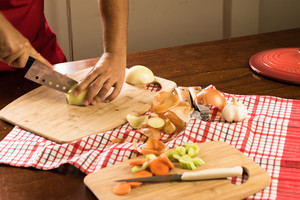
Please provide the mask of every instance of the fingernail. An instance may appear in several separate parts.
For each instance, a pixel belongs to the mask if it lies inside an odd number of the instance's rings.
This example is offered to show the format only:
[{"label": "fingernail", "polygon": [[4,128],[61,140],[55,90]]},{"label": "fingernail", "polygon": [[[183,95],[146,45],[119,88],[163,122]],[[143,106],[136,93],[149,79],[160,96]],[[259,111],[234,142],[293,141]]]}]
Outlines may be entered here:
[{"label": "fingernail", "polygon": [[78,94],[78,91],[75,91],[74,89],[73,94],[75,96],[79,95]]},{"label": "fingernail", "polygon": [[86,99],[85,101],[84,99],[83,104],[87,106],[89,103]]},{"label": "fingernail", "polygon": [[94,105],[98,102],[96,100],[92,100],[91,104]]}]

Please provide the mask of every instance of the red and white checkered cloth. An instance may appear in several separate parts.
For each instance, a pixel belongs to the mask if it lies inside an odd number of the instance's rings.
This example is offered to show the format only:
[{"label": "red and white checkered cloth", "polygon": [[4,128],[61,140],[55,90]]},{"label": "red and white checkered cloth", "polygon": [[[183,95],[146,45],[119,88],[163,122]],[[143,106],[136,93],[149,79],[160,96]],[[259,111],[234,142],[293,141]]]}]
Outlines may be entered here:
[{"label": "red and white checkered cloth", "polygon": [[[231,145],[242,152],[249,157],[263,168],[271,175],[272,179],[270,186],[260,192],[255,194],[247,199],[300,199],[300,100],[285,99],[269,96],[245,95],[234,95],[242,103],[247,106],[248,112],[248,116],[246,120],[236,123],[225,123],[221,120],[220,113],[217,109],[213,109],[210,122],[206,122],[192,117],[185,131],[182,132],[175,136],[163,135],[162,140],[172,139],[165,144],[172,148],[177,145],[181,145],[187,142],[223,141]],[[56,168],[65,163],[68,163],[77,167],[83,172],[88,174],[103,168],[136,156],[138,155],[133,146],[133,142],[137,142],[138,146],[145,146],[145,137],[136,130],[132,130],[128,124],[124,124],[116,129],[95,135],[89,136],[67,144],[59,144],[16,127],[0,142],[0,163],[21,167],[33,167],[45,170]],[[111,144],[111,141],[115,138],[127,138],[126,142]],[[228,101],[233,95],[224,93]]]}]

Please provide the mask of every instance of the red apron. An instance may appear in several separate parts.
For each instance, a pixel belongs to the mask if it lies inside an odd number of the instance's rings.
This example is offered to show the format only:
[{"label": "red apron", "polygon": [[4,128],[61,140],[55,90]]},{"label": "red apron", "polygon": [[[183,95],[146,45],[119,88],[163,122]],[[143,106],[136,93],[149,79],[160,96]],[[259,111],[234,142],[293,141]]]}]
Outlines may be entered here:
[{"label": "red apron", "polygon": [[[7,19],[11,22],[13,26],[23,34],[31,43],[34,48],[44,57],[51,63],[54,64],[67,61],[63,52],[58,45],[56,40],[56,36],[48,25],[44,13],[44,0],[0,0],[0,10]],[[15,70],[6,64],[0,61],[0,71],[11,70]]]}]

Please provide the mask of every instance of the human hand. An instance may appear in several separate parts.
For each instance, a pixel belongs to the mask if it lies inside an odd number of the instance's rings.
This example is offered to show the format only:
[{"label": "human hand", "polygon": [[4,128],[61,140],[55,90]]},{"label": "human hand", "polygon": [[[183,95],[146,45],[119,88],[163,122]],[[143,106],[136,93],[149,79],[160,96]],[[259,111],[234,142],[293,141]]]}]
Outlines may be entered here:
[{"label": "human hand", "polygon": [[48,67],[52,69],[53,69],[53,66],[42,56],[32,47],[28,39],[23,36],[18,30],[14,28],[10,22],[0,13],[0,24],[1,22],[0,29],[0,60],[5,63],[6,63],[12,67],[17,68],[24,68],[28,60],[29,56],[30,56],[44,64]]},{"label": "human hand", "polygon": [[[87,88],[88,90],[87,94],[83,102],[85,106],[90,104],[94,105],[103,100],[106,102],[112,101],[120,94],[124,81],[126,65],[126,54],[121,55],[116,53],[109,52],[105,52],[101,57],[95,66],[77,87],[74,89],[73,94],[76,96],[82,91]],[[113,92],[105,99],[104,98],[113,86]]]}]

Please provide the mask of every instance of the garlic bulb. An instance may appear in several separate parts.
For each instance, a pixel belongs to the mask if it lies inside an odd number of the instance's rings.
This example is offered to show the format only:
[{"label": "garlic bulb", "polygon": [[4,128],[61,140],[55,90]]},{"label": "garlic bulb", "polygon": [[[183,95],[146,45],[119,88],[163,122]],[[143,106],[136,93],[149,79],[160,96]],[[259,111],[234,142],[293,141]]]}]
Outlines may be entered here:
[{"label": "garlic bulb", "polygon": [[243,120],[247,117],[247,110],[246,106],[239,102],[237,102],[236,97],[232,97],[233,101],[234,102],[229,103],[223,108],[222,113],[221,115],[223,119],[229,122],[239,122]]}]

